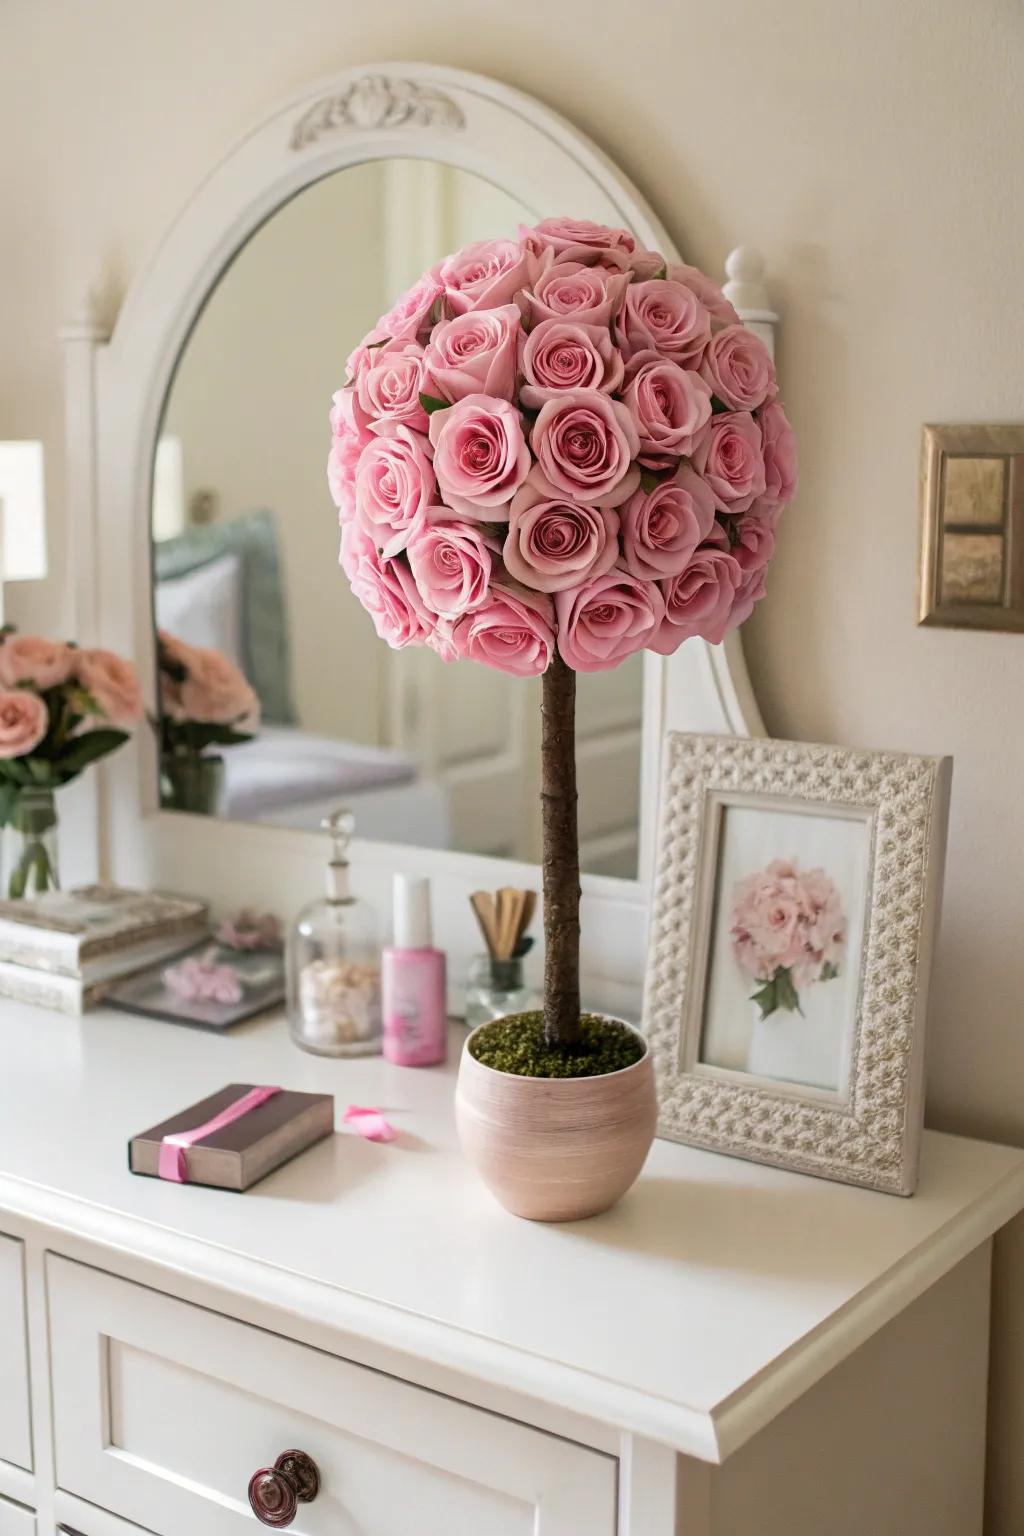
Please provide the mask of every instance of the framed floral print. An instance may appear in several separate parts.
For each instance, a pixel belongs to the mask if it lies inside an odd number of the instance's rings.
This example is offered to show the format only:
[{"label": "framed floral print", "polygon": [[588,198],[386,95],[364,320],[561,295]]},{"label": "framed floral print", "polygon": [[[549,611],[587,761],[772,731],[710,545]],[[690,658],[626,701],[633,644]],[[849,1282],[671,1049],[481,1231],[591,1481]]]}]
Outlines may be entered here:
[{"label": "framed floral print", "polygon": [[658,1073],[661,1136],[811,1174],[908,1196],[915,1187],[923,1108],[924,1025],[933,940],[939,913],[952,760],[751,738],[673,734],[667,737],[644,1015]]}]

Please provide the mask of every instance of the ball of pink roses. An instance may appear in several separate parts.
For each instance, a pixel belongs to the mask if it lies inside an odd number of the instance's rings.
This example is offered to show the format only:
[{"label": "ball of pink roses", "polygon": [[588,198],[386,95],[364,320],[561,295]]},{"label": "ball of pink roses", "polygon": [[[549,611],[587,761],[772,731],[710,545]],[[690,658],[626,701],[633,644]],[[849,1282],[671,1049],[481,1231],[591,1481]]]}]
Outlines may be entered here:
[{"label": "ball of pink roses", "polygon": [[428,645],[446,660],[470,658],[522,677],[543,672],[556,652],[575,671],[601,671],[646,648],[669,655],[690,636],[717,643],[748,616],[762,595],[780,515],[797,488],[795,446],[769,353],[707,276],[643,248],[631,233],[582,220],[548,219],[512,238],[478,242],[437,264],[386,313],[349,357],[347,381],[334,397],[328,480],[342,528],[341,564],[355,593],[390,646]]}]

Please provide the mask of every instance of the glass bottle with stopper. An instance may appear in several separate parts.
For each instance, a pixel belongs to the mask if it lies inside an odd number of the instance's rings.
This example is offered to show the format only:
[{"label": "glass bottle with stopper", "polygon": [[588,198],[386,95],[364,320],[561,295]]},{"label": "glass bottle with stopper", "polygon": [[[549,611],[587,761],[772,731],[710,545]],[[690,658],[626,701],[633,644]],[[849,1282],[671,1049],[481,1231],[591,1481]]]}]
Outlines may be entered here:
[{"label": "glass bottle with stopper", "polygon": [[289,1027],[294,1042],[307,1051],[328,1056],[355,1056],[381,1051],[380,938],[376,915],[370,904],[350,894],[347,851],[356,824],[352,812],[339,808],[320,823],[331,839],[331,857],[326,867],[326,895],[302,908],[289,934],[287,965]]}]

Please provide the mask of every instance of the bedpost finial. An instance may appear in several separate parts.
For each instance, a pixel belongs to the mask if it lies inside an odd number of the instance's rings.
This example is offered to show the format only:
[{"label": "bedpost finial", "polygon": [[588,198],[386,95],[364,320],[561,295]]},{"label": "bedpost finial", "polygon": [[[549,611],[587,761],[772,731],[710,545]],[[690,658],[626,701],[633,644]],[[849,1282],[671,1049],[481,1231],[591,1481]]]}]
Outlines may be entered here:
[{"label": "bedpost finial", "polygon": [[742,246],[733,250],[727,258],[725,265],[727,280],[723,289],[725,296],[739,312],[768,311],[770,307],[764,279],[765,265],[764,257],[755,247]]}]

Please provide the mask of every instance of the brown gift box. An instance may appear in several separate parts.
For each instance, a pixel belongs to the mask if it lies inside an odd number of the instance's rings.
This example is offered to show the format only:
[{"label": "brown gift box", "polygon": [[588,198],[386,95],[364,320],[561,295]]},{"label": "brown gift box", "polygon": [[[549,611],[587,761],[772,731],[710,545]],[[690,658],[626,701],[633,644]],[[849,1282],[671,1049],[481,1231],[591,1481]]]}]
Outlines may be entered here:
[{"label": "brown gift box", "polygon": [[[184,1151],[188,1182],[242,1192],[306,1148],[332,1134],[334,1129],[334,1096],[283,1090]],[[202,1126],[254,1089],[255,1084],[231,1084],[160,1124],[132,1138],[129,1144],[129,1166],[132,1173],[157,1178],[160,1145],[166,1135],[184,1133]]]}]

